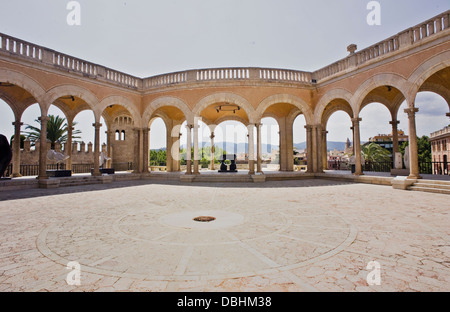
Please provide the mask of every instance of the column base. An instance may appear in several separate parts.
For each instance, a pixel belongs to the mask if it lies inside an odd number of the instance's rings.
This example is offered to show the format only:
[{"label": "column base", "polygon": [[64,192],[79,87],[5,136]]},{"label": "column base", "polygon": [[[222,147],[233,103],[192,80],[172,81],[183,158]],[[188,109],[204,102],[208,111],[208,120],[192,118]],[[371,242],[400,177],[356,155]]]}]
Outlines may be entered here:
[{"label": "column base", "polygon": [[254,175],[255,173],[255,164],[254,160],[250,160],[249,163],[249,173],[250,175]]},{"label": "column base", "polygon": [[24,176],[19,173],[13,173],[12,176],[14,178],[19,178]]},{"label": "column base", "polygon": [[419,175],[410,174],[407,178],[408,179],[422,179],[423,177]]},{"label": "column base", "polygon": [[191,175],[192,173],[192,162],[191,160],[187,160],[186,162],[187,168],[186,173],[187,175]]},{"label": "column base", "polygon": [[194,160],[194,172],[192,172],[196,175],[200,174],[199,171],[199,162],[198,160]]}]

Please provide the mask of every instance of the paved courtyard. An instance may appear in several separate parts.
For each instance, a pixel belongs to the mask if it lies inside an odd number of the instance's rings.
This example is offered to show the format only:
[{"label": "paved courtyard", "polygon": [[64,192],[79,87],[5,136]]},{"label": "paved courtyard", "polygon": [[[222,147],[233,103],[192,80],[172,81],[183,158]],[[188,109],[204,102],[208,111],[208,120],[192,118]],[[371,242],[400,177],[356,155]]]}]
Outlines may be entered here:
[{"label": "paved courtyard", "polygon": [[[110,185],[79,186],[50,190],[35,189],[0,193],[0,291],[275,291],[450,291],[450,223],[448,195],[396,190],[387,186],[316,180],[268,182],[262,184],[189,184],[143,181],[117,182]],[[66,280],[75,267],[68,268],[67,264],[74,261],[80,264],[80,285],[69,285]],[[376,276],[375,266],[367,266],[373,260],[380,265],[379,285],[368,285],[368,276]],[[199,216],[212,216],[216,220],[209,222],[197,222],[192,219]]]}]

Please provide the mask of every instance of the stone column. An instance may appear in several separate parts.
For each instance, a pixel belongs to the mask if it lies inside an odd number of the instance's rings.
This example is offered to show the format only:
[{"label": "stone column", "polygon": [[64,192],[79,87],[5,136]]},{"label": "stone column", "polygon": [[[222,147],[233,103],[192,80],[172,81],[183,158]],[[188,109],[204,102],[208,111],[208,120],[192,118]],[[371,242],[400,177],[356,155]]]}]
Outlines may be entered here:
[{"label": "stone column", "polygon": [[194,149],[194,174],[199,174],[199,147],[198,143],[199,135],[199,126],[196,120],[193,127],[193,131]]},{"label": "stone column", "polygon": [[68,147],[67,150],[66,152],[65,150],[66,156],[70,157],[66,160],[66,170],[72,170],[72,163],[73,165],[72,156],[72,139],[74,127],[73,126],[73,122],[72,120],[68,120],[67,123],[68,124],[67,131],[68,132],[67,137],[67,142],[66,146]]},{"label": "stone column", "polygon": [[398,135],[398,124],[401,122],[395,119],[389,122],[392,126],[393,142],[393,159],[395,162],[395,153],[398,152],[399,152]]},{"label": "stone column", "polygon": [[322,165],[324,170],[327,170],[328,168],[328,164],[327,145],[327,137],[328,131],[324,130],[322,130],[322,158]]},{"label": "stone column", "polygon": [[92,125],[95,129],[94,148],[94,171],[92,175],[95,176],[99,176],[101,175],[100,170],[99,158],[100,154],[100,128],[102,124],[98,122],[97,122]]},{"label": "stone column", "polygon": [[410,168],[410,172],[409,179],[420,179],[421,177],[419,173],[418,149],[418,147],[416,130],[415,113],[419,111],[418,108],[414,108],[410,108],[403,110],[408,114],[409,126],[409,148]]},{"label": "stone column", "polygon": [[148,173],[149,171],[149,134],[150,128],[144,128],[143,131],[143,171],[144,173]]},{"label": "stone column", "polygon": [[39,172],[38,179],[41,180],[48,179],[48,177],[46,172],[47,160],[47,122],[49,121],[49,117],[47,116],[42,116],[38,118],[40,120],[41,126],[40,140],[39,155]]},{"label": "stone column", "polygon": [[186,157],[187,169],[186,174],[192,174],[192,169],[191,152],[192,146],[191,131],[193,126],[191,125],[186,125],[187,133],[187,138],[186,153]]},{"label": "stone column", "polygon": [[106,133],[107,141],[107,157],[111,159],[107,162],[109,163],[108,168],[112,168],[113,158],[112,144],[114,133],[114,132],[109,130],[104,133]]},{"label": "stone column", "polygon": [[313,173],[314,171],[313,162],[314,164],[313,157],[313,151],[312,153],[313,147],[313,136],[312,134],[313,128],[310,124],[305,126],[306,132],[306,141],[307,167],[307,173]]},{"label": "stone column", "polygon": [[11,123],[13,124],[15,128],[13,151],[13,171],[12,176],[15,177],[21,177],[20,170],[20,152],[21,154],[20,147],[20,139],[21,127],[23,124],[20,120],[16,120],[16,122]]},{"label": "stone column", "polygon": [[322,173],[323,171],[323,155],[322,157],[323,151],[323,147],[322,149],[323,143],[323,139],[322,126],[323,125],[319,124],[317,125],[316,126],[316,132],[317,152],[317,156],[315,160],[317,161],[317,172]]},{"label": "stone column", "polygon": [[210,170],[215,170],[214,158],[215,154],[214,139],[215,137],[214,132],[211,132],[211,137],[210,135],[211,143],[211,153],[210,166]]},{"label": "stone column", "polygon": [[355,154],[354,152],[355,160],[355,175],[363,175],[362,169],[361,156],[360,132],[360,122],[363,119],[359,118],[353,118],[352,121],[353,125],[354,137],[354,146]]},{"label": "stone column", "polygon": [[318,160],[317,154],[318,154],[317,150],[317,146],[318,138],[317,133],[316,126],[311,126],[312,144],[312,153],[313,165],[312,163],[313,171],[314,173],[318,172],[318,163],[317,158]]},{"label": "stone column", "polygon": [[140,162],[143,157],[141,153],[140,143],[141,135],[141,129],[137,128],[134,128],[135,145],[134,146],[134,168],[133,173],[141,173],[140,166]]},{"label": "stone column", "polygon": [[248,158],[249,170],[249,174],[255,174],[255,170],[254,151],[254,131],[253,131],[255,126],[254,124],[250,124],[247,126],[248,132]]},{"label": "stone column", "polygon": [[261,130],[262,124],[260,123],[255,124],[257,131],[257,171],[258,173],[262,173],[262,145]]}]

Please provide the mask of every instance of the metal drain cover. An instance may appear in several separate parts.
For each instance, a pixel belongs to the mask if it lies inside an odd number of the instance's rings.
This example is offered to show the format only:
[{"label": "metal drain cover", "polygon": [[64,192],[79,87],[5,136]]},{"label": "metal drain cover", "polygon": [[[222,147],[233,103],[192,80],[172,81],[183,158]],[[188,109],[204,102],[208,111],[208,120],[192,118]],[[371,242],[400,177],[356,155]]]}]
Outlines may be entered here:
[{"label": "metal drain cover", "polygon": [[216,218],[211,216],[200,216],[195,218],[192,220],[199,222],[210,222],[216,220]]}]

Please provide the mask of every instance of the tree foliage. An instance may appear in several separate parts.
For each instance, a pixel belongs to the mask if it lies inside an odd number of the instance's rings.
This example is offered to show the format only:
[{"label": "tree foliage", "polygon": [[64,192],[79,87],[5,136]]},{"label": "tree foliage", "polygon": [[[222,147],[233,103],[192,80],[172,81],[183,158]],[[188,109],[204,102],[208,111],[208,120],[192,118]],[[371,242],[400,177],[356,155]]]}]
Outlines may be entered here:
[{"label": "tree foliage", "polygon": [[389,151],[378,144],[372,142],[368,144],[366,144],[361,146],[361,152],[364,157],[366,161],[373,162],[386,162],[391,161],[391,156]]},{"label": "tree foliage", "polygon": [[[51,148],[54,149],[56,141],[62,143],[67,142],[68,136],[68,125],[65,118],[60,117],[58,116],[50,115],[47,123],[47,140],[51,142]],[[32,145],[35,145],[36,141],[40,141],[41,131],[41,127],[36,127],[26,124],[26,130],[30,130],[23,133],[27,136],[27,139],[31,141]],[[78,139],[81,137],[76,136],[82,132],[79,130],[74,130],[72,133],[72,139]],[[37,119],[34,121],[41,124],[41,120]],[[78,123],[74,122],[72,126],[74,126]]]},{"label": "tree foliage", "polygon": [[[418,157],[419,163],[424,162],[430,162],[432,161],[431,144],[429,137],[425,135],[421,136],[423,137],[417,137],[418,153]],[[405,149],[409,146],[409,142],[403,142],[405,143],[401,144],[399,148],[402,155],[404,155]]]}]

